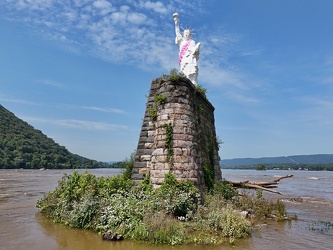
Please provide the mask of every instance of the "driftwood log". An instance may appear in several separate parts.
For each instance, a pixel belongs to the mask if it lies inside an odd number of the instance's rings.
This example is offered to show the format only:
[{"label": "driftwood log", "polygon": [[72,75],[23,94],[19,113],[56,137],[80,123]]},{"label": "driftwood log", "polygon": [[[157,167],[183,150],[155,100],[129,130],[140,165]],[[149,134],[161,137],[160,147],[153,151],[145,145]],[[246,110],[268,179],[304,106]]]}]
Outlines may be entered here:
[{"label": "driftwood log", "polygon": [[249,182],[248,180],[244,181],[225,181],[230,184],[235,188],[242,188],[259,189],[270,192],[278,194],[283,194],[275,190],[272,190],[272,188],[277,188],[277,184],[278,185],[280,180],[283,179],[293,177],[293,175],[287,175],[278,178],[272,181],[268,182]]}]

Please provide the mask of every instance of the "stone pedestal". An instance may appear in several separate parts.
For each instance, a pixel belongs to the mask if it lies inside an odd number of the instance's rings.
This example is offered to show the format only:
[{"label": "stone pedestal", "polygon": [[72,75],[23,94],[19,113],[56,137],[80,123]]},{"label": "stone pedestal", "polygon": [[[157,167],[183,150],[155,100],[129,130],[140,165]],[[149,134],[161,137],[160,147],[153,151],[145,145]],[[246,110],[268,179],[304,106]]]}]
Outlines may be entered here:
[{"label": "stone pedestal", "polygon": [[215,181],[221,180],[221,170],[219,165],[218,146],[216,135],[214,120],[214,108],[206,98],[205,96],[198,92],[196,88],[188,79],[176,76],[177,77],[159,78],[152,81],[141,131],[132,172],[132,179],[138,182],[142,180],[149,171],[150,173],[150,181],[156,187],[162,184],[166,173],[172,173],[179,180],[193,182],[199,189],[201,193]]}]

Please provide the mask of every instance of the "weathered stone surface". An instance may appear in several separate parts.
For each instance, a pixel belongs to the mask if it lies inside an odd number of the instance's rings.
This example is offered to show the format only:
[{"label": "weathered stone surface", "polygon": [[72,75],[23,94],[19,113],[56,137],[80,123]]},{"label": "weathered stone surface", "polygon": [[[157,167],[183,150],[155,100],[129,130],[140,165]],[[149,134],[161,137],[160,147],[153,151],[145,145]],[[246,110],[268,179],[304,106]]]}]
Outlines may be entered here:
[{"label": "weathered stone surface", "polygon": [[[205,178],[203,169],[208,167],[213,171],[215,180],[221,180],[221,172],[219,164],[218,147],[216,139],[214,112],[214,108],[203,95],[197,92],[194,85],[187,78],[181,78],[180,82],[172,82],[167,79],[157,79],[153,80],[146,106],[145,118],[144,117],[133,168],[132,177],[136,182],[142,180],[145,176],[137,169],[144,168],[142,169],[150,168],[150,180],[155,188],[162,184],[166,173],[173,173],[177,179],[184,181],[192,181],[200,190],[203,193],[206,187]],[[161,104],[154,103],[155,95],[164,95],[168,98],[165,103]],[[157,117],[149,117],[149,110],[152,106],[157,108]],[[171,135],[167,133],[167,126],[172,128]]]},{"label": "weathered stone surface", "polygon": [[141,155],[140,157],[140,161],[146,161],[144,162],[151,161],[151,155]]}]

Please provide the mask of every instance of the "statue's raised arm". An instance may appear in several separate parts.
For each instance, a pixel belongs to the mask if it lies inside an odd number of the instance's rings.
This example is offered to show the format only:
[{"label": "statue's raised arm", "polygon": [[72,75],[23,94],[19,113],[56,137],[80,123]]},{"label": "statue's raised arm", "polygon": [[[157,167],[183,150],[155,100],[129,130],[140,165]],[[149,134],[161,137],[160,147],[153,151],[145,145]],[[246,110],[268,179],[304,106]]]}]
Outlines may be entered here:
[{"label": "statue's raised arm", "polygon": [[192,34],[190,29],[185,29],[182,36],[180,30],[178,17],[179,17],[178,13],[174,13],[173,16],[175,24],[175,32],[176,34],[175,43],[179,45],[179,60],[180,70],[193,84],[197,84],[198,70],[198,66],[197,62],[199,58],[200,43],[196,44],[194,40],[190,39]]},{"label": "statue's raised arm", "polygon": [[174,13],[173,15],[175,24],[175,28],[176,40],[175,39],[176,43],[177,45],[178,43],[178,42],[181,38],[182,40],[182,36],[180,31],[178,17],[178,13]]}]

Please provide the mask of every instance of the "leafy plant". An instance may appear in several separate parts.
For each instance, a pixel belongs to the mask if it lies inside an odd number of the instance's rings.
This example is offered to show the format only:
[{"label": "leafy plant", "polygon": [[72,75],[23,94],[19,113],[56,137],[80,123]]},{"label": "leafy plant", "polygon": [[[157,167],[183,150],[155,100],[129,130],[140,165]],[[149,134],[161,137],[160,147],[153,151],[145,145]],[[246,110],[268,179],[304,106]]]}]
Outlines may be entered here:
[{"label": "leafy plant", "polygon": [[156,120],[158,115],[157,113],[158,111],[156,106],[151,106],[150,108],[149,106],[148,115],[148,116],[152,118],[154,120]]},{"label": "leafy plant", "polygon": [[217,135],[216,138],[216,143],[218,148],[220,149],[221,145],[224,143]]},{"label": "leafy plant", "polygon": [[180,81],[181,77],[182,76],[176,75],[170,75],[169,78],[170,81],[176,83]]},{"label": "leafy plant", "polygon": [[[208,195],[205,200],[205,204],[199,207],[194,217],[197,228],[205,232],[211,230],[220,236],[224,237],[228,237],[230,243],[234,243],[235,239],[249,236],[251,232],[250,229],[251,229],[250,224],[245,218],[243,218],[239,212],[237,213],[230,204],[227,204],[225,200],[220,196]],[[213,238],[212,241],[219,241]],[[199,243],[202,241],[200,239]]]},{"label": "leafy plant", "polygon": [[171,166],[172,168],[173,164],[173,149],[172,145],[173,135],[173,128],[171,124],[166,124],[168,123],[164,124],[164,128],[166,129],[166,133],[165,148],[166,148],[168,152],[167,159]]},{"label": "leafy plant", "polygon": [[214,187],[211,191],[211,195],[212,194],[215,196],[221,196],[225,201],[230,200],[238,196],[238,192],[237,191],[232,185],[227,182],[222,180],[223,181],[215,183]]},{"label": "leafy plant", "polygon": [[160,95],[155,95],[154,97],[154,101],[155,105],[157,105],[164,104],[166,101],[167,100],[167,96],[163,94],[158,94]]},{"label": "leafy plant", "polygon": [[[209,145],[206,145],[205,150],[206,155],[203,159],[203,168],[205,183],[205,185],[209,192],[214,186],[215,184],[215,171],[214,151],[214,144],[210,139]],[[209,134],[208,137],[210,137]]]},{"label": "leafy plant", "polygon": [[176,217],[186,217],[189,213],[193,213],[196,209],[198,204],[198,199],[199,197],[198,190],[193,183],[189,182],[178,182],[176,178],[171,174],[166,174],[163,183],[160,188],[156,190],[157,199],[163,202],[158,206],[164,207],[167,213],[172,215]]},{"label": "leafy plant", "polygon": [[202,95],[206,100],[207,98],[206,94],[207,90],[207,89],[203,87],[199,84],[197,84],[196,87],[196,91]]},{"label": "leafy plant", "polygon": [[126,158],[125,161],[122,162],[125,168],[125,171],[123,173],[123,177],[126,179],[130,180],[131,178],[132,171],[134,163],[135,157],[135,152],[134,152],[130,155],[130,159]]}]

